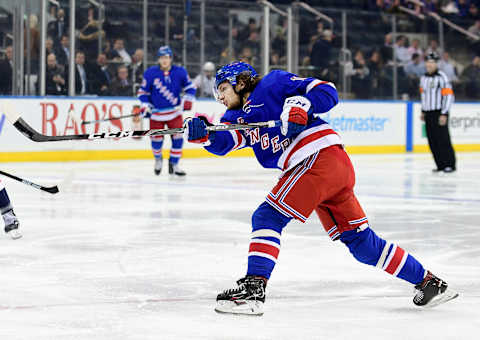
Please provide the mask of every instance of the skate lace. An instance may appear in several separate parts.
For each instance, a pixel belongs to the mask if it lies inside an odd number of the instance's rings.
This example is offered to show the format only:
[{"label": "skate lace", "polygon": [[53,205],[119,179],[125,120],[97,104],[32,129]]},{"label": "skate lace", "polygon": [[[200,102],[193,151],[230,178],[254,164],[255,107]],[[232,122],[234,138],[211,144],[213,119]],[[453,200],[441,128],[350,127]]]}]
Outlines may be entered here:
[{"label": "skate lace", "polygon": [[245,288],[245,283],[242,283],[237,286],[239,287],[224,290],[223,293],[227,295],[231,295],[236,294],[242,292]]},{"label": "skate lace", "polygon": [[421,302],[419,301],[423,300],[424,296],[424,292],[422,290],[416,289],[415,290],[416,295],[414,297],[414,301],[417,302]]}]

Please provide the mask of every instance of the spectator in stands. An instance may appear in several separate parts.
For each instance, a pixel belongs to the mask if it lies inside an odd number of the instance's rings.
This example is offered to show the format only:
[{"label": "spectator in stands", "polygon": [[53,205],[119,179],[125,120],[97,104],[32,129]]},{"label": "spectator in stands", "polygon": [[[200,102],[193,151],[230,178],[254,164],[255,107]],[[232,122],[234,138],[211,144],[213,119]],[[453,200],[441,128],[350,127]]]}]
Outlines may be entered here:
[{"label": "spectator in stands", "polygon": [[476,20],[473,25],[471,25],[468,29],[469,32],[476,35],[480,35],[480,20]]},{"label": "spectator in stands", "polygon": [[423,0],[423,2],[425,6],[423,6],[423,12],[426,13],[431,12],[438,13],[440,5],[438,0]]},{"label": "spectator in stands", "polygon": [[410,56],[408,50],[406,46],[406,42],[407,40],[405,36],[401,35],[397,37],[396,42],[394,46],[394,48],[396,55],[397,61],[402,65],[406,65],[410,60]]},{"label": "spectator in stands", "polygon": [[442,49],[438,46],[438,41],[434,39],[432,39],[431,41],[430,39],[429,45],[426,51],[425,50],[425,55],[427,55],[433,53],[438,55],[439,56],[443,54],[443,53]]},{"label": "spectator in stands", "polygon": [[415,53],[412,57],[412,60],[406,65],[404,67],[405,74],[410,78],[415,78],[415,87],[418,87],[419,78],[423,75],[424,75],[426,71],[425,66],[421,59],[419,55]]},{"label": "spectator in stands", "polygon": [[385,1],[383,0],[368,0],[365,5],[365,9],[369,11],[385,11],[386,9]]},{"label": "spectator in stands", "polygon": [[[235,60],[237,60],[237,58],[235,54],[235,50],[232,51],[232,56],[230,59],[230,53],[228,45],[221,53],[220,56],[220,63],[221,65],[225,65],[234,61]],[[239,55],[238,59],[240,59],[240,57]]]},{"label": "spectator in stands", "polygon": [[[29,18],[30,42],[30,77],[28,85],[26,83],[25,90],[25,94],[35,94],[37,84],[39,64],[40,48],[40,34],[38,26],[38,17],[32,13]],[[27,57],[27,46],[25,42],[24,49],[25,63],[29,62],[26,57]],[[24,42],[28,41],[27,40],[27,31],[24,31]]]},{"label": "spectator in stands", "polygon": [[96,63],[90,67],[89,71],[90,78],[91,92],[100,96],[108,95],[109,91],[109,87],[111,82],[111,78],[112,78],[108,69],[107,58],[104,53],[100,53],[97,57]]},{"label": "spectator in stands", "polygon": [[456,0],[458,12],[458,15],[461,17],[467,17],[469,9],[469,1],[465,0]]},{"label": "spectator in stands", "polygon": [[247,46],[246,46],[244,47],[243,47],[239,55],[239,61],[243,61],[253,66],[251,67],[256,67],[253,65],[258,65],[257,57],[253,54],[253,52],[251,48]]},{"label": "spectator in stands", "polygon": [[1,60],[0,61],[0,94],[7,95],[12,94],[12,87],[13,63],[12,59],[13,55],[13,50],[12,46],[7,46],[5,50],[5,59]]},{"label": "spectator in stands", "polygon": [[69,37],[66,35],[62,35],[59,46],[56,50],[57,63],[61,65],[68,65],[70,57],[69,42]]},{"label": "spectator in stands", "polygon": [[317,41],[317,40],[322,38],[324,30],[324,25],[323,21],[319,20],[317,20],[316,25],[316,30],[314,34],[312,36],[312,41]]},{"label": "spectator in stands", "polygon": [[469,7],[468,18],[471,20],[478,20],[480,17],[479,11],[477,6],[476,4],[472,2]]},{"label": "spectator in stands", "polygon": [[141,83],[143,79],[144,66],[143,61],[144,57],[144,53],[143,49],[137,49],[133,55],[132,56],[132,63],[129,67],[129,79],[133,79],[134,85],[135,86],[139,86]]},{"label": "spectator in stands", "polygon": [[275,51],[270,54],[270,58],[269,63],[270,67],[279,68],[281,68],[280,63],[281,63],[280,58],[280,56],[278,52]]},{"label": "spectator in stands", "polygon": [[192,83],[197,87],[196,95],[198,97],[214,98],[213,90],[215,82],[215,66],[212,62],[208,61],[203,65],[202,69],[202,73],[197,75],[194,79]]},{"label": "spectator in stands", "polygon": [[407,91],[408,95],[412,98],[418,96],[418,85],[421,77],[425,74],[426,70],[425,65],[421,60],[420,56],[416,53],[412,55],[412,60],[404,67],[404,71],[407,78]]},{"label": "spectator in stands", "polygon": [[87,22],[82,28],[79,32],[78,39],[79,44],[79,48],[85,53],[87,60],[92,60],[96,58],[98,50],[98,38],[105,38],[105,33],[102,28],[102,23],[96,20],[95,19],[95,15],[94,8],[90,7],[88,10],[87,18]]},{"label": "spectator in stands", "polygon": [[385,35],[384,40],[384,44],[381,48],[380,51],[382,59],[385,63],[387,63],[393,60],[393,46],[392,41],[393,41],[391,33],[389,33]]},{"label": "spectator in stands", "polygon": [[122,39],[116,39],[114,42],[113,49],[111,52],[111,57],[114,61],[123,63],[126,65],[130,65],[132,61],[131,57],[125,49],[124,44],[124,40]]},{"label": "spectator in stands", "polygon": [[280,55],[280,56],[285,55],[286,49],[287,26],[288,23],[285,17],[279,17],[279,21],[277,26],[275,28],[275,35],[272,41],[272,50]]},{"label": "spectator in stands", "polygon": [[51,53],[55,54],[54,45],[54,43],[52,39],[53,38],[47,37],[45,41],[46,55],[53,54]]},{"label": "spectator in stands", "polygon": [[445,2],[441,8],[443,13],[448,14],[458,14],[458,12],[459,12],[455,1],[451,0],[449,0]]},{"label": "spectator in stands", "polygon": [[47,27],[49,26],[51,22],[53,22],[57,20],[57,8],[55,5],[51,5],[47,14]]},{"label": "spectator in stands", "polygon": [[330,64],[331,52],[332,47],[333,33],[331,30],[325,30],[321,39],[317,40],[312,47],[310,58],[311,65],[315,67],[315,77],[322,78],[328,72],[328,68]]},{"label": "spectator in stands", "polygon": [[60,65],[57,64],[56,58],[55,54],[51,53],[47,56],[46,82],[46,95],[67,95],[67,86],[65,69]]},{"label": "spectator in stands", "polygon": [[169,20],[170,39],[177,40],[183,40],[184,35],[183,32],[183,22],[180,20],[175,20],[175,16],[171,16],[170,15]]},{"label": "spectator in stands", "polygon": [[90,85],[89,80],[90,78],[85,65],[85,55],[82,51],[77,51],[75,57],[75,93],[79,95],[84,95],[90,93]]},{"label": "spectator in stands", "polygon": [[383,61],[379,50],[374,50],[372,53],[367,65],[369,69],[370,73],[371,85],[371,95],[374,97],[381,97],[383,93]]},{"label": "spectator in stands", "polygon": [[68,33],[68,25],[65,19],[65,12],[64,10],[60,8],[57,12],[57,19],[54,21],[50,22],[47,29],[48,33],[49,36],[53,37],[55,43],[58,43],[63,35]]},{"label": "spectator in stands", "polygon": [[[183,20],[175,20],[175,16],[170,15],[168,21],[169,36],[168,39],[177,41],[179,40],[183,40]],[[165,24],[163,20],[156,20],[156,23],[154,27],[153,32],[154,36],[161,37],[165,37]]]},{"label": "spectator in stands", "polygon": [[420,47],[420,43],[419,39],[413,39],[411,45],[407,48],[411,60],[414,54],[418,54],[421,60],[423,60],[423,51]]},{"label": "spectator in stands", "polygon": [[128,68],[123,65],[118,67],[117,74],[116,78],[112,81],[110,93],[114,96],[124,96],[129,97],[133,96],[133,86],[132,82],[128,78]]},{"label": "spectator in stands", "polygon": [[467,97],[471,99],[475,99],[480,98],[480,57],[476,55],[473,59],[471,64],[465,68],[462,74],[461,79],[463,84],[465,88],[465,93]]},{"label": "spectator in stands", "polygon": [[248,24],[249,25],[239,32],[238,38],[242,43],[242,41],[246,41],[250,37],[252,32],[254,32],[258,33],[259,29],[258,30],[257,24],[255,18],[249,18]]},{"label": "spectator in stands", "polygon": [[450,62],[449,58],[449,54],[448,52],[444,52],[441,59],[439,63],[439,69],[444,72],[447,76],[448,78],[454,86],[458,83],[459,79],[458,78],[456,69],[452,62]]},{"label": "spectator in stands", "polygon": [[260,50],[260,40],[259,33],[256,31],[252,31],[250,34],[250,36],[248,38],[242,45],[251,49],[253,54],[256,55],[260,55],[261,51]]},{"label": "spectator in stands", "polygon": [[367,9],[371,10],[387,12],[392,13],[392,12],[396,12],[398,7],[401,3],[400,0],[370,0],[368,6],[367,4]]},{"label": "spectator in stands", "polygon": [[362,99],[366,99],[370,97],[370,77],[369,79],[370,72],[365,59],[364,54],[361,50],[357,50],[354,56],[352,68],[348,75],[351,75],[351,80],[352,92],[355,93],[356,98]]}]

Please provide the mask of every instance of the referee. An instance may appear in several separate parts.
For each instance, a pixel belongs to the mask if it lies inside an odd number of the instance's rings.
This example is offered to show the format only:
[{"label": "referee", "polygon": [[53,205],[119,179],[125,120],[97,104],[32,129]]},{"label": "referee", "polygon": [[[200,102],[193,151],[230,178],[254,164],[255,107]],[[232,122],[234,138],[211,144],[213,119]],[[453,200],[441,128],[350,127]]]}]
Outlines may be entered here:
[{"label": "referee", "polygon": [[420,87],[422,111],[421,118],[426,123],[426,130],[429,146],[437,167],[433,172],[443,171],[445,173],[450,173],[456,171],[456,160],[454,151],[451,143],[448,125],[448,117],[450,108],[454,100],[452,86],[445,73],[439,70],[437,63],[440,57],[435,53],[431,53],[426,56],[425,61],[426,73],[420,78]]}]

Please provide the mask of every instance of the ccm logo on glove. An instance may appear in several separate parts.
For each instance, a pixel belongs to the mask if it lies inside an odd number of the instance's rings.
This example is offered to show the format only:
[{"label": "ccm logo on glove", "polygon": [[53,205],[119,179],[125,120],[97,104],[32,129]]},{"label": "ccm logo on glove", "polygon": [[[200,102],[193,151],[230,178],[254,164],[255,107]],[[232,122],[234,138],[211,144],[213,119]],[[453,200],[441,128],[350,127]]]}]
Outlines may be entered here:
[{"label": "ccm logo on glove", "polygon": [[308,122],[308,113],[311,107],[311,102],[306,98],[302,96],[294,96],[286,99],[284,103],[283,110],[280,118],[282,122],[281,132],[288,137],[290,137],[295,134],[297,134],[304,130]]}]

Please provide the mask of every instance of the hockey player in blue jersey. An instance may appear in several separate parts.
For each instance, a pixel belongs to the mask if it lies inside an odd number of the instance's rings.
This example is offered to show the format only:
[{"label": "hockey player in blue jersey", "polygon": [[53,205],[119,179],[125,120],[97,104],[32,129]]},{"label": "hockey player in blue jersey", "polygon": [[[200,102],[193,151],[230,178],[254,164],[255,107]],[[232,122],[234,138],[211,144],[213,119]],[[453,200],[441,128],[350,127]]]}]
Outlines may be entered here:
[{"label": "hockey player in blue jersey", "polygon": [[216,312],[262,315],[266,286],[278,257],[283,228],[294,218],[304,223],[314,209],[331,240],[340,240],[358,261],[376,267],[413,284],[417,290],[413,303],[418,306],[435,305],[449,300],[459,295],[447,288],[447,283],[435,276],[410,254],[399,246],[384,240],[371,229],[367,218],[354,193],[355,174],[349,158],[344,149],[340,136],[317,115],[328,111],[338,103],[338,94],[333,83],[312,78],[302,78],[284,71],[273,71],[261,78],[249,64],[238,62],[223,66],[216,74],[216,85],[217,98],[228,108],[221,120],[222,123],[250,123],[281,119],[282,127],[258,128],[242,131],[227,131],[207,132],[205,121],[197,117],[187,121],[188,141],[203,144],[206,150],[217,155],[224,155],[231,151],[246,147],[252,148],[259,163],[266,168],[277,168],[283,171],[281,178],[252,216],[252,227],[246,276],[237,281],[237,286],[220,293],[217,297]]},{"label": "hockey player in blue jersey", "polygon": [[[144,73],[142,84],[138,92],[138,96],[141,102],[141,111],[145,117],[150,117],[150,129],[177,128],[181,128],[183,124],[182,111],[191,110],[195,96],[196,90],[189,77],[187,72],[183,67],[177,66],[172,64],[173,58],[173,53],[169,46],[163,46],[159,48],[157,55],[159,65],[153,66],[147,69]],[[178,164],[182,154],[183,140],[183,134],[172,135],[172,144],[170,152],[169,165],[169,173],[178,176],[185,176],[185,172],[179,168]],[[161,173],[163,161],[162,154],[163,140],[164,136],[151,136],[151,143],[152,149],[155,160],[154,172],[157,176]],[[181,97],[182,90],[184,92],[183,105]]]},{"label": "hockey player in blue jersey", "polygon": [[22,237],[22,236],[18,229],[19,227],[19,223],[11,205],[11,203],[5,187],[2,181],[0,179],[0,212],[3,218],[5,225],[4,231],[13,239],[17,239]]}]

